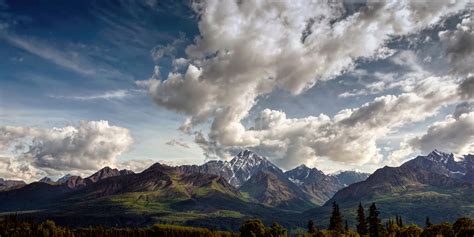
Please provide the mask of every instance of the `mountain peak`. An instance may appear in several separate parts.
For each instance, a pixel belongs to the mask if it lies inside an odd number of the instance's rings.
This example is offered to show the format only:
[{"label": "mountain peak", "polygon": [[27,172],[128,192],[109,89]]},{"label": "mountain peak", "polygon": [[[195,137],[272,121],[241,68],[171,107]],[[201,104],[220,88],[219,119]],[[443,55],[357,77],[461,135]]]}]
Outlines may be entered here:
[{"label": "mountain peak", "polygon": [[307,169],[311,169],[309,167],[304,164],[302,164],[300,165],[294,169],[302,170]]},{"label": "mountain peak", "polygon": [[56,182],[61,184],[67,182],[67,181],[71,176],[71,174],[67,174],[57,180]]},{"label": "mountain peak", "polygon": [[447,163],[449,160],[454,158],[453,154],[451,153],[447,153],[440,151],[436,149],[435,149],[426,156],[427,159],[432,161],[437,162]]},{"label": "mountain peak", "polygon": [[233,158],[237,158],[252,159],[261,159],[265,160],[267,159],[262,156],[260,156],[253,152],[253,151],[246,149],[245,149],[241,151]]},{"label": "mountain peak", "polygon": [[241,168],[247,166],[255,167],[260,165],[261,164],[266,164],[266,166],[270,166],[270,162],[264,157],[256,154],[253,152],[249,150],[245,149],[240,152],[229,162],[232,167]]},{"label": "mountain peak", "polygon": [[93,183],[103,179],[115,176],[124,175],[128,174],[133,173],[133,172],[126,170],[119,170],[115,168],[113,169],[108,166],[106,166],[90,176],[87,179],[91,180]]},{"label": "mountain peak", "polygon": [[50,183],[54,181],[50,178],[48,177],[44,177],[37,182],[48,183]]}]

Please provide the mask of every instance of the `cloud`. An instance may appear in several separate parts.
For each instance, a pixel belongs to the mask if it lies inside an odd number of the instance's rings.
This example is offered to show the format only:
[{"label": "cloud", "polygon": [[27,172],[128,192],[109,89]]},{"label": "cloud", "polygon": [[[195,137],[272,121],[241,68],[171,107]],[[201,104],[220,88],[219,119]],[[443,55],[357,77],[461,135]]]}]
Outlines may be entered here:
[{"label": "cloud", "polygon": [[474,29],[473,31],[474,23],[472,19],[469,15],[460,22],[456,27],[456,29],[444,31],[439,33],[439,36],[442,42],[446,45],[446,49],[445,53],[449,62],[451,63],[453,72],[459,74],[465,75],[469,73],[473,73],[474,57]]},{"label": "cloud", "polygon": [[[180,32],[179,37],[175,39],[170,43],[165,45],[158,45],[154,47],[151,51],[152,58],[156,61],[160,60],[164,57],[170,57],[174,59],[178,51],[178,47],[179,47],[186,42],[186,37],[184,33]],[[182,60],[178,60],[177,63],[183,62],[182,61]]]},{"label": "cloud", "polygon": [[[449,100],[452,86],[440,95],[406,93],[398,96],[384,96],[369,104],[353,110],[344,110],[333,119],[323,116],[287,120],[285,112],[265,110],[260,114],[260,120],[270,119],[272,123],[281,125],[270,130],[256,125],[255,129],[247,129],[242,123],[259,99],[277,88],[297,95],[312,87],[320,81],[330,80],[354,68],[356,60],[373,60],[385,58],[394,52],[384,45],[395,36],[411,34],[437,23],[442,17],[462,10],[467,2],[457,0],[454,4],[438,1],[429,5],[408,1],[371,2],[354,13],[346,12],[342,3],[325,4],[318,1],[311,2],[303,1],[289,2],[279,1],[195,1],[193,7],[199,16],[198,26],[200,34],[186,50],[189,62],[188,70],[183,73],[170,73],[164,81],[154,79],[148,82],[150,95],[159,106],[189,116],[180,128],[190,134],[196,125],[212,121],[207,137],[201,132],[196,132],[195,142],[203,148],[206,155],[224,157],[226,150],[241,146],[250,147],[259,147],[267,151],[271,148],[279,152],[278,157],[286,157],[279,163],[289,167],[291,158],[300,159],[318,156],[326,156],[340,162],[367,161],[379,156],[375,144],[377,138],[406,122],[413,122],[435,113],[440,106]],[[400,108],[413,112],[421,112],[419,118],[404,112]],[[429,85],[421,84],[427,88],[403,88],[407,90],[429,90]],[[439,79],[431,79],[437,85]],[[326,134],[322,137],[312,134]],[[389,121],[386,127],[384,119]],[[418,106],[419,102],[427,105]],[[370,130],[366,133],[367,125]]]},{"label": "cloud", "polygon": [[137,94],[135,93],[145,92],[142,90],[121,90],[123,89],[119,90],[107,91],[102,93],[89,95],[77,96],[70,96],[52,95],[49,97],[54,98],[61,99],[82,100],[86,101],[89,100],[107,100],[118,99],[122,99],[135,96]]},{"label": "cloud", "polygon": [[[8,167],[28,167],[33,168],[49,175],[55,175],[59,173],[69,172],[80,173],[97,170],[106,166],[115,166],[117,157],[128,149],[133,142],[128,129],[111,125],[106,121],[81,121],[80,124],[50,129],[6,126],[0,127],[0,136],[3,146],[0,147],[3,153],[11,153],[8,163]],[[7,163],[4,158],[3,163]]]},{"label": "cloud", "polygon": [[36,169],[26,162],[22,162],[17,160],[13,157],[5,156],[0,156],[0,177],[8,179],[17,179],[29,181],[37,180],[38,178],[46,175],[46,173]]},{"label": "cloud", "polygon": [[425,134],[415,137],[409,141],[409,145],[414,149],[427,153],[435,149],[462,154],[474,153],[474,107],[472,103],[462,103],[457,106],[453,115],[449,115],[443,120],[435,123],[429,127]]},{"label": "cloud", "polygon": [[131,170],[135,172],[141,172],[149,167],[156,162],[156,161],[149,159],[142,159],[138,160],[128,160],[120,162],[117,163],[116,167],[120,169],[124,169]]},{"label": "cloud", "polygon": [[165,143],[166,145],[173,146],[178,146],[180,147],[189,149],[190,147],[187,143],[179,141],[175,139],[173,139]]},{"label": "cloud", "polygon": [[[251,129],[244,131],[242,135],[245,139],[232,141],[240,146],[248,147],[275,159],[276,163],[284,168],[290,168],[306,162],[323,158],[347,164],[377,163],[383,158],[376,141],[390,134],[406,124],[418,122],[434,115],[444,106],[454,103],[459,99],[458,86],[457,82],[447,77],[429,77],[422,80],[413,88],[409,87],[405,92],[398,95],[387,95],[381,96],[357,108],[341,110],[332,118],[323,114],[316,117],[312,116],[303,118],[288,118],[285,112],[267,109],[263,110],[255,120]],[[207,152],[222,152],[223,146],[205,138],[202,134],[198,134],[195,141]]]},{"label": "cloud", "polygon": [[474,75],[469,75],[466,79],[461,82],[459,89],[460,93],[464,100],[465,99],[474,99]]},{"label": "cloud", "polygon": [[106,65],[98,64],[93,58],[86,54],[80,53],[88,48],[84,45],[63,45],[54,47],[52,42],[46,42],[39,39],[23,37],[8,33],[0,33],[0,39],[3,39],[10,44],[57,65],[69,70],[85,76],[97,76],[109,78],[114,77],[125,77],[129,78],[129,76],[124,74],[118,70],[117,70]]}]

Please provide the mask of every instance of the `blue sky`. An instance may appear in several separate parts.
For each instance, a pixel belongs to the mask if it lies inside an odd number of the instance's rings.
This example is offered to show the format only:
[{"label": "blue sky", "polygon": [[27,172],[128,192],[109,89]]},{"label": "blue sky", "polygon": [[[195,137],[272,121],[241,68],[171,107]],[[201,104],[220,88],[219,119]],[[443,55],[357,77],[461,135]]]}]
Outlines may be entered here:
[{"label": "blue sky", "polygon": [[[48,127],[59,127],[82,120],[108,120],[113,124],[131,129],[136,142],[131,152],[123,157],[144,157],[165,159],[174,158],[201,159],[202,155],[196,151],[177,152],[165,145],[170,135],[179,137],[176,128],[180,125],[176,120],[179,116],[157,108],[147,96],[145,91],[135,87],[135,80],[146,80],[152,75],[154,64],[167,65],[166,59],[154,61],[150,52],[156,46],[170,43],[179,38],[183,33],[192,37],[197,31],[192,12],[186,4],[178,3],[167,3],[149,7],[146,3],[129,3],[113,1],[79,1],[75,2],[55,1],[33,1],[29,3],[14,1],[3,2],[2,16],[9,26],[5,31],[7,36],[0,41],[0,54],[5,56],[0,68],[1,92],[2,124],[9,125]],[[86,99],[89,97],[122,90],[131,94],[124,98],[96,99]],[[82,99],[73,99],[69,97],[85,97]]]},{"label": "blue sky", "polygon": [[[137,168],[158,161],[172,164],[201,163],[208,159],[226,159],[239,149],[248,148],[267,156],[285,170],[303,163],[331,172],[343,169],[370,171],[385,165],[396,165],[413,155],[423,153],[443,142],[431,137],[433,132],[465,121],[451,115],[461,103],[471,103],[471,97],[452,95],[455,87],[471,83],[472,69],[465,69],[451,49],[463,41],[462,34],[472,38],[472,21],[465,2],[430,8],[401,3],[384,5],[385,13],[369,15],[375,9],[346,4],[331,6],[318,3],[303,7],[286,3],[245,3],[204,1],[200,4],[190,1],[27,1],[0,0],[0,121],[5,142],[1,153],[8,170],[0,175],[8,176],[19,167],[28,167],[31,176],[10,176],[33,178],[43,174],[57,176],[68,172],[87,173],[95,166],[69,168],[45,167],[44,158],[32,153],[32,147],[57,142],[74,141],[77,137],[52,138],[45,134],[56,134],[52,129],[71,126],[82,132],[80,121],[108,121],[105,129],[112,127],[126,128],[133,143],[112,143],[113,151],[104,164]],[[456,153],[473,152],[473,135],[451,135],[444,135],[455,143],[441,148]],[[15,142],[9,136],[22,128],[35,128],[34,132],[18,133]],[[52,149],[41,147],[41,151],[52,150],[45,156],[63,161]],[[472,60],[472,52],[466,49],[461,59]],[[96,159],[81,151],[82,159],[91,161]],[[467,126],[473,115],[467,110]],[[31,148],[16,149],[19,143]],[[410,104],[421,103],[418,111]],[[271,17],[276,10],[280,15]]]}]

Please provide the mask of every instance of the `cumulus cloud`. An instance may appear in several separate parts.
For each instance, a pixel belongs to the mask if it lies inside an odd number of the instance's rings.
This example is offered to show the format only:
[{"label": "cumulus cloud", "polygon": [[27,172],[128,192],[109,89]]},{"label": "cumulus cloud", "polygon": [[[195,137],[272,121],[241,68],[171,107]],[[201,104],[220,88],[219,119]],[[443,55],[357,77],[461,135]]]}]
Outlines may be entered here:
[{"label": "cumulus cloud", "polygon": [[449,62],[453,65],[452,70],[455,73],[464,75],[470,73],[474,72],[472,65],[474,65],[474,32],[473,30],[474,22],[470,16],[463,18],[461,23],[458,24],[454,30],[449,30],[440,32],[439,35],[441,40],[446,46],[446,52],[445,52]]},{"label": "cumulus cloud", "polygon": [[448,116],[443,120],[435,123],[429,127],[426,133],[421,136],[416,137],[409,141],[409,145],[415,149],[421,150],[426,153],[435,149],[438,149],[463,154],[474,153],[474,113],[473,104],[464,103],[457,107],[454,114]]},{"label": "cumulus cloud", "polygon": [[108,166],[115,166],[117,157],[128,149],[133,142],[128,129],[111,125],[106,121],[81,121],[80,124],[50,129],[6,126],[0,127],[0,139],[2,142],[2,152],[12,154],[7,158],[3,158],[3,165],[9,167],[10,172],[18,170],[24,173],[28,173],[32,170],[38,170],[49,175],[73,171],[77,173],[92,171]]},{"label": "cumulus cloud", "polygon": [[[448,89],[439,95],[409,93],[396,96],[384,96],[355,110],[343,110],[332,119],[324,115],[298,119],[288,119],[283,112],[266,110],[262,112],[254,129],[247,129],[241,122],[260,98],[277,88],[286,90],[297,96],[320,81],[329,80],[352,69],[357,59],[375,60],[394,53],[384,45],[394,36],[411,34],[438,22],[442,17],[460,11],[465,7],[466,1],[456,1],[452,3],[437,1],[428,5],[411,1],[397,1],[369,2],[354,12],[348,12],[340,2],[323,3],[319,1],[209,1],[194,2],[193,7],[199,16],[199,36],[195,39],[195,43],[187,47],[189,65],[186,73],[173,72],[163,81],[153,79],[143,84],[147,84],[151,95],[157,104],[168,109],[189,116],[180,128],[190,134],[196,125],[212,121],[208,136],[196,131],[195,141],[204,149],[206,155],[224,157],[228,149],[244,146],[279,151],[280,163],[289,166],[293,157],[308,158],[323,155],[340,162],[367,161],[379,156],[375,144],[377,138],[404,122],[416,121],[436,112],[440,105],[450,99],[452,91]],[[422,113],[416,117],[400,110],[405,107],[408,111]],[[428,90],[429,85],[422,84],[425,88],[410,88],[405,90]],[[368,125],[373,130],[365,132]],[[269,130],[264,126],[273,126]],[[427,105],[418,106],[419,102]],[[319,133],[326,136],[313,135]]]}]

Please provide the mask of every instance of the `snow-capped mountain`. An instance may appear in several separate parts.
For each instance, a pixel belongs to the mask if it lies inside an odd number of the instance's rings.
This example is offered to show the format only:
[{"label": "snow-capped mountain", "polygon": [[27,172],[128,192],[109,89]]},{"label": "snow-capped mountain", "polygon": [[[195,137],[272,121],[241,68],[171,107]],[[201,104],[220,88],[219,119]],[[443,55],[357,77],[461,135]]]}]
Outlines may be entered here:
[{"label": "snow-capped mountain", "polygon": [[337,192],[331,200],[326,203],[328,206],[330,201],[334,200],[342,203],[367,199],[368,200],[377,196],[390,195],[397,193],[409,194],[420,190],[424,191],[437,190],[461,189],[471,188],[474,184],[474,180],[470,176],[473,172],[474,155],[465,155],[463,160],[456,161],[453,154],[446,153],[436,150],[425,156],[419,156],[406,162],[398,167],[384,167],[377,170],[364,181],[349,186]]},{"label": "snow-capped mountain", "polygon": [[321,205],[330,198],[331,198],[333,194],[343,187],[337,178],[329,175],[324,174],[323,172],[315,168],[310,168],[305,165],[301,165],[285,173],[290,181],[296,184],[306,193],[311,197],[311,201],[317,204]]},{"label": "snow-capped mountain", "polygon": [[352,170],[348,171],[341,171],[336,174],[332,174],[330,175],[338,179],[341,184],[345,187],[357,182],[360,182],[366,180],[370,175],[370,173],[366,173]]},{"label": "snow-capped mountain", "polygon": [[229,161],[210,161],[200,166],[183,166],[184,169],[190,171],[199,171],[197,172],[219,175],[225,178],[231,185],[235,187],[239,187],[248,180],[256,173],[261,170],[265,168],[272,167],[278,171],[282,172],[278,167],[273,164],[264,157],[260,156],[249,150],[243,150],[240,152]]},{"label": "snow-capped mountain", "polygon": [[351,171],[342,171],[337,174],[333,175],[327,175],[323,172],[315,168],[310,168],[305,165],[301,165],[285,173],[289,180],[298,185],[301,189],[312,197],[312,201],[318,204],[322,204],[330,198],[339,190],[353,183],[362,181],[366,179],[370,174]]},{"label": "snow-capped mountain", "polygon": [[65,175],[57,180],[56,182],[60,184],[66,183],[68,180],[72,175],[68,174]]}]

